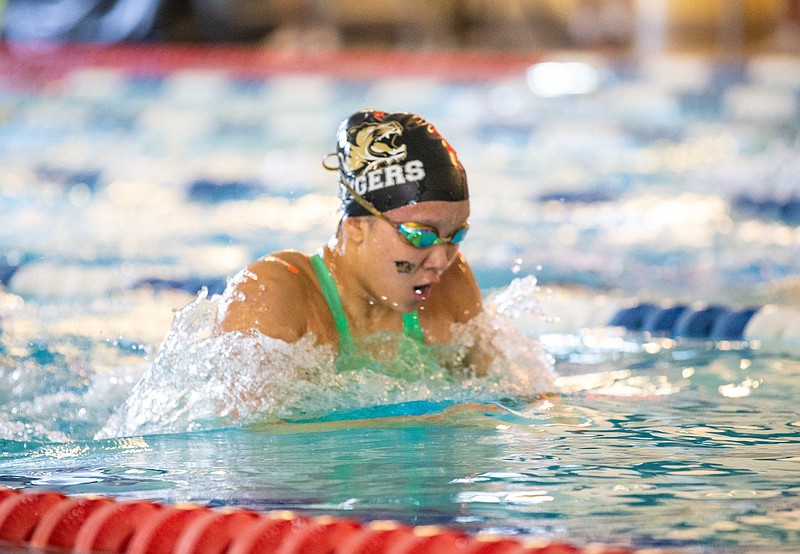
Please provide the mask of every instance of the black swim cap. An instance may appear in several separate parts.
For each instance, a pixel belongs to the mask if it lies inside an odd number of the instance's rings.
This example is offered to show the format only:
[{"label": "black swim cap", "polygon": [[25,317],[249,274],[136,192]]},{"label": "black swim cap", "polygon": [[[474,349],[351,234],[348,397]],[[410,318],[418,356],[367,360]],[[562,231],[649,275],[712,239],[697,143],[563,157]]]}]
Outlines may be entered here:
[{"label": "black swim cap", "polygon": [[[344,182],[381,212],[418,202],[431,201],[460,201],[468,199],[468,192],[466,174],[453,149],[434,127],[420,116],[408,113],[388,113],[370,110],[364,110],[355,113],[340,124],[337,134],[337,155],[340,182]],[[345,215],[356,216],[369,215],[368,211],[357,202],[341,183],[339,192]]]}]

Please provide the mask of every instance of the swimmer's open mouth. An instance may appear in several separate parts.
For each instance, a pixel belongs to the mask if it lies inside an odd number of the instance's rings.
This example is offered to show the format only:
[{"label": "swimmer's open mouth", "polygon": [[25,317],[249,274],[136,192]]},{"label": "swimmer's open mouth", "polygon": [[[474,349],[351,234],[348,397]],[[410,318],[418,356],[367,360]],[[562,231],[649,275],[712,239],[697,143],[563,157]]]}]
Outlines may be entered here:
[{"label": "swimmer's open mouth", "polygon": [[424,285],[414,286],[414,293],[417,298],[421,300],[426,300],[430,292],[432,286],[433,285],[429,284]]}]

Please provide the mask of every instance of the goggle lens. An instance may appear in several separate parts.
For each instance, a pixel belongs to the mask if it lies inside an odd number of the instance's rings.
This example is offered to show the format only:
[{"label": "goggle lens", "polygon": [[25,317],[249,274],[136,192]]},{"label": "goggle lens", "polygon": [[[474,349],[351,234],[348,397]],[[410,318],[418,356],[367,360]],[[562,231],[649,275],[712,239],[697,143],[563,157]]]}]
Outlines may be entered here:
[{"label": "goggle lens", "polygon": [[457,229],[451,236],[449,242],[453,244],[457,244],[463,241],[466,236],[467,232],[469,228],[468,224],[465,225]]},{"label": "goggle lens", "polygon": [[465,224],[453,232],[450,237],[442,238],[438,235],[438,231],[434,228],[429,226],[420,224],[407,222],[398,224],[397,230],[412,246],[422,249],[441,244],[458,244],[464,239],[468,230],[468,224]]},{"label": "goggle lens", "polygon": [[[365,199],[343,180],[340,179],[340,184],[349,192],[353,199],[371,214],[394,226],[398,233],[403,237],[413,246],[420,249],[428,248],[435,245],[446,244],[459,244],[465,237],[470,225],[466,221],[448,237],[440,237],[436,228],[426,225],[412,222],[408,222],[396,224]],[[327,169],[335,170],[336,168],[327,164],[327,156],[323,161],[323,166]]]}]

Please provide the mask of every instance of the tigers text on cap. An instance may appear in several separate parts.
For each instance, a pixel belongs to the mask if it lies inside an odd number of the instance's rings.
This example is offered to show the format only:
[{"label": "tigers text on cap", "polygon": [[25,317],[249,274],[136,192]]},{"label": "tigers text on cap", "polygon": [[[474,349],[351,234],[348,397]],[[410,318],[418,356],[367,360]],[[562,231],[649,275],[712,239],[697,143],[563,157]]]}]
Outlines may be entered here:
[{"label": "tigers text on cap", "polygon": [[[364,110],[355,113],[340,124],[337,134],[337,155],[340,180],[348,185],[381,212],[418,202],[431,201],[460,201],[468,199],[468,192],[466,174],[453,149],[431,124],[418,115],[402,112],[398,113]],[[368,211],[357,202],[345,187],[339,185],[344,214],[352,216],[370,215]]]}]

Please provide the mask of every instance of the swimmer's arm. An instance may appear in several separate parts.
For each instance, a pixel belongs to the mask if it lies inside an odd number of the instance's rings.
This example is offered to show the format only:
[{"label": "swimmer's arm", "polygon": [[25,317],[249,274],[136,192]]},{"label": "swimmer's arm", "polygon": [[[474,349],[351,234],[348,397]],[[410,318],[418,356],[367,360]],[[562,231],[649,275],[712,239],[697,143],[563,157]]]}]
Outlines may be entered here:
[{"label": "swimmer's arm", "polygon": [[217,327],[219,332],[239,331],[246,333],[258,332],[267,336],[289,342],[295,342],[307,333],[306,311],[301,308],[305,303],[304,277],[293,264],[278,256],[268,256],[250,265],[230,281],[223,297],[223,305]]}]

